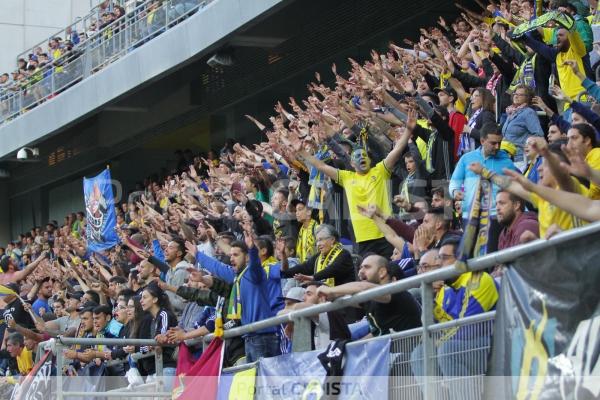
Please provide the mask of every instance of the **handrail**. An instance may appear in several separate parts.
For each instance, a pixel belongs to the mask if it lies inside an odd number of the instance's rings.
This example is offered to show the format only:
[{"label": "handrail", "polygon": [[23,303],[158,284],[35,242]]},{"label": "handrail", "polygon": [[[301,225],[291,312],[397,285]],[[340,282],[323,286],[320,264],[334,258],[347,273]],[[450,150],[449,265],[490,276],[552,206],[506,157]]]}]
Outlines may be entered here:
[{"label": "handrail", "polygon": [[[144,13],[149,1],[144,2],[122,17],[114,21],[77,46],[72,48],[72,54],[65,58],[59,58],[38,71],[33,75],[15,85],[18,90],[6,90],[0,93],[0,124],[11,120],[72,85],[99,71],[108,64],[129,53],[131,49],[140,45],[151,39],[162,31],[168,29],[215,0],[200,0],[190,9],[175,17],[169,17],[174,8],[172,0],[166,0],[155,12],[162,10],[165,16],[164,23],[159,26],[153,26],[153,30],[142,37],[135,37],[134,28],[140,29],[138,24],[148,15]],[[89,63],[96,61],[92,52],[98,49],[106,51],[105,46],[114,43],[115,36],[125,42],[125,46],[108,55],[103,53],[100,62],[92,68]],[[55,86],[57,71],[52,71],[50,75],[34,82],[39,75],[54,69],[56,60],[61,63],[59,67],[64,71],[69,71],[72,66],[71,77],[61,76],[63,86],[59,87]],[[140,16],[136,19],[127,19],[132,16]],[[79,71],[78,75],[72,72]]]},{"label": "handrail", "polygon": [[[82,17],[78,17],[71,23],[67,26],[56,32],[42,41],[22,52],[17,56],[16,61],[17,63],[20,58],[26,58],[27,54],[34,53],[35,48],[40,47],[49,42],[52,38],[66,34],[67,29],[72,28],[78,24],[83,22],[83,28],[86,29],[88,25],[85,23],[95,17],[99,23],[99,19],[101,7],[104,2],[103,0],[100,0],[98,4],[91,9],[86,15]],[[118,3],[118,0],[109,0],[109,4],[105,9],[109,10],[114,8],[115,3]]]},{"label": "handrail", "polygon": [[[435,281],[444,280],[456,277],[464,273],[452,265],[432,271],[400,280],[395,282],[369,289],[351,296],[344,296],[332,302],[322,303],[283,315],[270,318],[224,331],[224,339],[240,336],[302,318],[313,317],[321,313],[337,310],[369,301],[382,296],[393,294],[416,287],[423,283],[429,284]],[[547,240],[541,239],[499,251],[467,261],[467,271],[478,271],[511,261],[528,254],[556,246],[563,243],[582,238],[594,233],[600,232],[600,221],[580,228],[572,229],[558,234]],[[214,338],[214,334],[204,336],[204,342],[209,342]]]}]

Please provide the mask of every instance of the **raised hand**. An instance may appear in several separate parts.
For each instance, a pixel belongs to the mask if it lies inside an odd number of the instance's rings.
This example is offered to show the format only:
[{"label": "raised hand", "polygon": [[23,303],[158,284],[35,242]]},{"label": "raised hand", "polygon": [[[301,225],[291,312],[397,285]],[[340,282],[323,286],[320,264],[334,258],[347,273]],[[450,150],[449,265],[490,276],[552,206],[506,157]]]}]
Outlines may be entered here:
[{"label": "raised hand", "polygon": [[195,244],[189,241],[186,241],[185,243],[185,247],[188,254],[189,254],[195,258],[196,258],[197,252],[197,248]]},{"label": "raised hand", "polygon": [[507,169],[504,169],[503,172],[513,181],[518,183],[525,189],[529,191],[533,191],[532,190],[535,186],[535,184],[520,173],[519,172]]},{"label": "raised hand", "polygon": [[561,146],[562,150],[568,158],[569,162],[570,163],[560,162],[561,167],[568,171],[572,175],[579,177],[584,178],[589,180],[592,174],[592,170],[589,164],[585,160],[584,156],[578,151],[570,148],[566,145]]},{"label": "raised hand", "polygon": [[377,208],[373,203],[365,207],[357,204],[357,208],[360,214],[370,219],[372,219],[376,214]]},{"label": "raised hand", "polygon": [[483,171],[483,167],[480,163],[476,162],[472,163],[467,167],[471,170],[471,171],[478,175],[481,175]]}]

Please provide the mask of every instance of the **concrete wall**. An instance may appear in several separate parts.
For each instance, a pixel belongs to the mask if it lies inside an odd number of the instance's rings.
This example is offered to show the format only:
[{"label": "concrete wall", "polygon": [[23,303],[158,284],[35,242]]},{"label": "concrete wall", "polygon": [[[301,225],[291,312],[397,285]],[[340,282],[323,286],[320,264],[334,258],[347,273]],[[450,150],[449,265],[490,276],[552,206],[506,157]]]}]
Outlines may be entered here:
[{"label": "concrete wall", "polygon": [[[72,87],[61,95],[49,100],[13,121],[0,127],[0,157],[3,157],[35,141],[46,139],[51,133],[55,133],[68,124],[78,121],[116,98],[173,69],[194,57],[204,54],[209,48],[233,33],[259,16],[270,11],[288,0],[220,0],[208,4],[206,8],[144,45],[134,50],[102,70]],[[102,137],[103,142],[111,139]]]},{"label": "concrete wall", "polygon": [[91,6],[98,4],[99,0],[1,0],[2,12],[0,12],[0,37],[5,38],[2,45],[3,49],[0,53],[0,73],[13,71],[16,66],[16,59],[17,55],[35,45],[68,26],[78,18],[87,15]]},{"label": "concrete wall", "polygon": [[4,247],[6,243],[10,240],[10,225],[11,223],[10,218],[11,218],[9,197],[8,195],[9,191],[8,182],[0,182],[0,210],[3,210],[0,213],[0,246]]}]

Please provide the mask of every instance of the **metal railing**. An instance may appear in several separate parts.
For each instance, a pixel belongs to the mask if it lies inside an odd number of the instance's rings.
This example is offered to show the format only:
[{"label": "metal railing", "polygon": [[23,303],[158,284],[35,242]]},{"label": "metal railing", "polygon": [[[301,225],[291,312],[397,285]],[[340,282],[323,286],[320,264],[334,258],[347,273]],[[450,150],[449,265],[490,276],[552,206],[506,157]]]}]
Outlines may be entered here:
[{"label": "metal railing", "polygon": [[[65,28],[60,30],[28,49],[18,55],[16,61],[21,58],[27,60],[29,54],[35,54],[35,50],[39,47],[43,49],[54,37],[61,37],[64,41],[69,40],[72,31],[77,32],[80,36],[81,41],[80,46],[86,40],[85,36],[88,31],[95,26],[97,27],[101,22],[102,14],[105,12],[112,12],[117,5],[122,6],[123,1],[117,0],[107,0],[105,1],[101,1],[95,6],[83,17],[79,17]],[[106,6],[102,4],[106,2]],[[50,51],[48,48],[46,51]]]},{"label": "metal railing", "polygon": [[[153,339],[124,339],[102,338],[79,338],[59,337],[55,343],[56,365],[57,376],[56,383],[56,398],[60,400],[71,397],[148,397],[171,398],[172,393],[163,391],[163,361],[162,352],[156,351],[144,354],[137,354],[134,358],[138,360],[143,358],[154,357],[156,375],[157,379],[155,382],[143,384],[130,389],[126,387],[101,392],[81,391],[64,391],[64,381],[63,370],[66,365],[66,361],[63,351],[66,346],[76,345],[93,346],[97,345],[118,346],[164,346],[159,344]],[[128,362],[127,360],[114,360],[108,363],[112,366]]]},{"label": "metal railing", "polygon": [[36,71],[26,79],[14,84],[11,88],[0,92],[0,124],[11,121],[42,103],[63,92],[72,86],[90,76],[176,25],[214,0],[165,0],[160,7],[152,8],[150,2],[145,2],[123,17],[113,22],[64,55]]},{"label": "metal railing", "polygon": [[[460,393],[460,399],[480,399],[482,394],[483,380],[487,367],[487,358],[491,345],[495,311],[441,323],[433,323],[433,291],[431,283],[456,277],[465,272],[457,269],[453,265],[384,285],[350,296],[345,296],[333,302],[323,303],[290,313],[225,331],[224,338],[231,338],[289,322],[301,324],[308,322],[308,318],[327,312],[366,302],[385,295],[392,294],[420,286],[422,301],[422,327],[400,332],[393,332],[387,335],[391,340],[390,375],[390,399],[445,399]],[[539,240],[467,261],[467,270],[472,271],[482,270],[500,264],[514,261],[521,257],[573,241],[582,239],[591,234],[600,232],[600,221],[586,226],[561,233],[548,240]],[[153,339],[95,339],[61,338],[56,347],[58,367],[64,365],[64,358],[61,351],[64,345],[79,344],[92,345],[99,344],[124,346],[128,344],[158,346]],[[294,341],[309,343],[303,335],[310,335],[310,329],[294,329]],[[129,392],[117,389],[108,396],[149,396],[144,392]],[[223,372],[235,372],[253,367],[255,363],[224,369]],[[62,385],[57,385],[59,399],[78,394],[74,392],[62,392]],[[158,352],[156,357],[157,375],[163,363]],[[378,337],[347,344],[353,347],[366,341],[382,339]],[[88,397],[100,397],[107,393],[88,393]],[[171,393],[157,392],[156,397],[168,397]],[[204,337],[205,343],[210,341],[215,336],[211,334]],[[311,349],[294,347],[294,351],[305,351]]]}]

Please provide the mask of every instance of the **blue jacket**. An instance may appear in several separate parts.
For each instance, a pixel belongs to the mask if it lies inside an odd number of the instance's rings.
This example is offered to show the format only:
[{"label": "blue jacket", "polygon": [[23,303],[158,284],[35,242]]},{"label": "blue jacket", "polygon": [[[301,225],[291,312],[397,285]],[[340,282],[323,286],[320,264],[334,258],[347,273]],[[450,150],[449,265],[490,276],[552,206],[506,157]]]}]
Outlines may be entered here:
[{"label": "blue jacket", "polygon": [[[269,318],[275,316],[277,311],[274,311],[273,301],[281,301],[276,298],[271,298],[271,290],[270,285],[275,280],[267,277],[261,263],[256,246],[249,250],[250,261],[247,268],[241,280],[240,285],[242,312],[241,319],[242,325],[248,324]],[[198,251],[196,260],[201,267],[228,283],[233,284],[236,274],[232,267],[202,253]],[[272,333],[276,332],[277,327],[272,327],[261,330],[255,333]],[[277,281],[279,296],[281,296],[281,283]],[[279,275],[279,268],[275,268],[271,267],[271,270],[277,270],[277,275]]]},{"label": "blue jacket", "polygon": [[[464,187],[464,192],[463,211],[462,215],[463,219],[468,218],[480,177],[467,168],[471,163],[478,162],[486,168],[499,174],[503,174],[503,168],[519,171],[504,150],[499,150],[496,155],[485,158],[483,154],[483,147],[480,148],[465,154],[460,158],[456,166],[450,181],[449,192],[453,196],[455,191]],[[499,187],[492,184],[492,208],[490,212],[491,217],[496,215],[496,205],[495,200]]]},{"label": "blue jacket", "polygon": [[504,139],[516,145],[517,147],[517,152],[514,159],[521,161],[523,157],[523,151],[527,138],[531,136],[538,136],[543,137],[544,133],[536,112],[530,107],[526,107],[517,111],[512,115],[508,117],[502,127],[502,132]]}]

